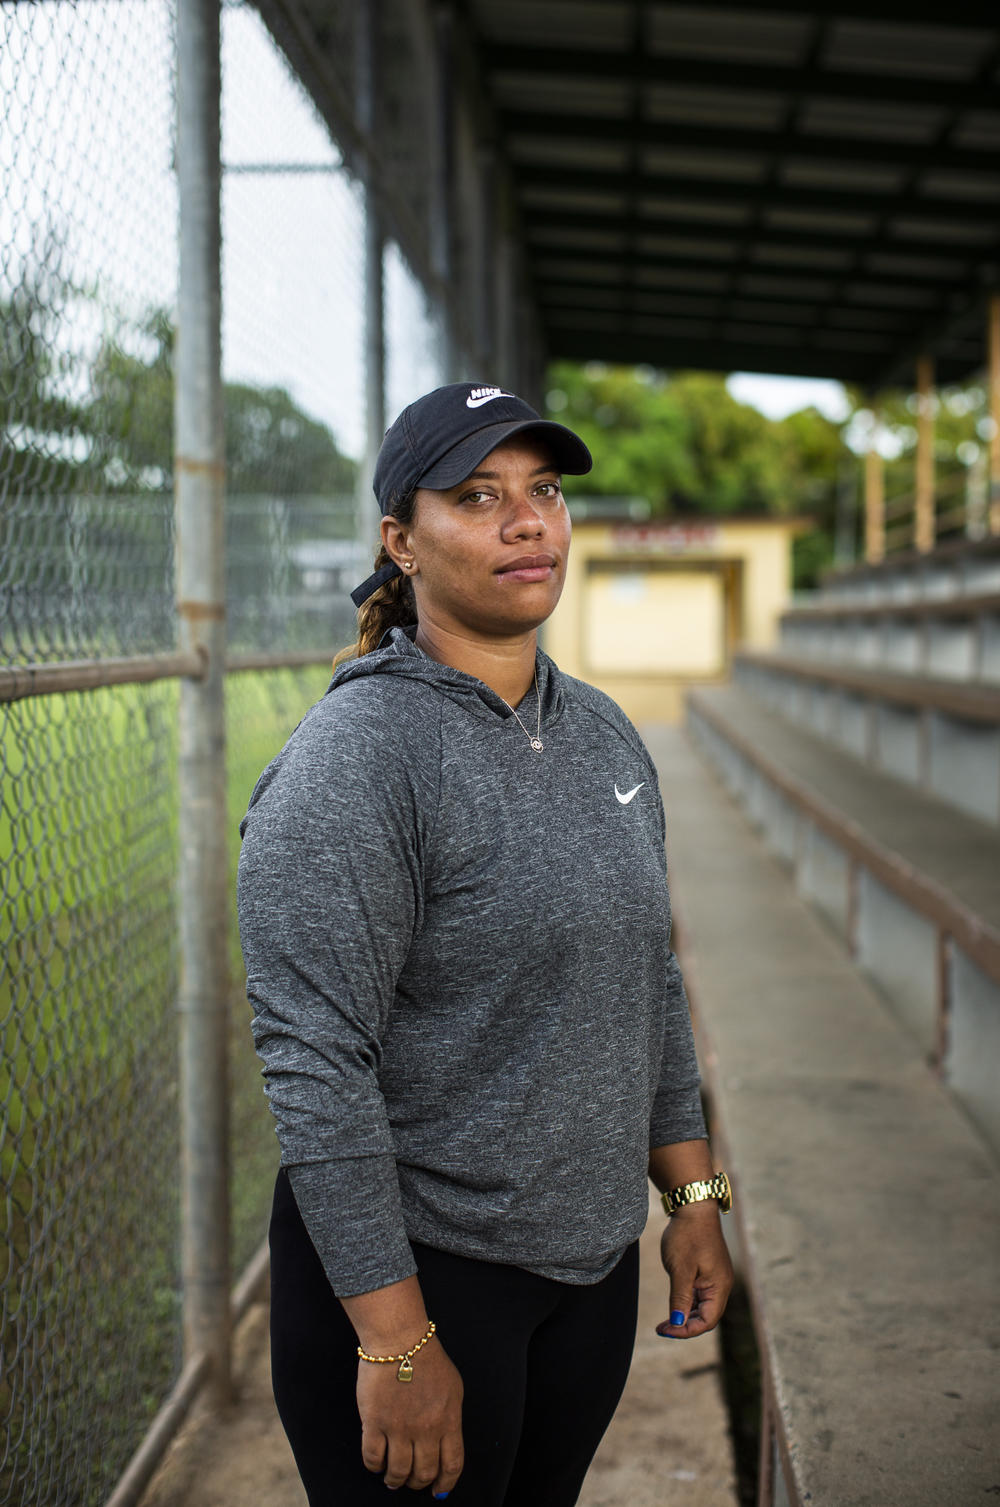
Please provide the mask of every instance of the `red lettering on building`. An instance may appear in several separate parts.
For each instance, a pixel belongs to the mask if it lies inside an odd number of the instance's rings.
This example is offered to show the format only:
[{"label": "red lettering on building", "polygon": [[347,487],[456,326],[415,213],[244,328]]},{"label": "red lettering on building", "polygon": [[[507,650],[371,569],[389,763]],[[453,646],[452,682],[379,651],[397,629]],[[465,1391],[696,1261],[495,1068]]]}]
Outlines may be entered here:
[{"label": "red lettering on building", "polygon": [[720,528],[714,523],[659,524],[619,525],[612,532],[612,541],[615,548],[624,551],[678,553],[691,550],[709,550],[718,547]]}]

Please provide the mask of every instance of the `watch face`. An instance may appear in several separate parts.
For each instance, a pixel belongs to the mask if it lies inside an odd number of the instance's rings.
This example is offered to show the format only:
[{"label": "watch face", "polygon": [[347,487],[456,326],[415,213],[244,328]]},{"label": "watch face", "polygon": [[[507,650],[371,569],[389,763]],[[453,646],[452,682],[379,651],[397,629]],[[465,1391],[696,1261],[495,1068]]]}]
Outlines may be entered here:
[{"label": "watch face", "polygon": [[733,1199],[731,1186],[728,1178],[725,1173],[720,1173],[719,1177],[724,1186],[724,1192],[720,1200],[720,1209],[722,1213],[729,1212],[732,1207]]}]

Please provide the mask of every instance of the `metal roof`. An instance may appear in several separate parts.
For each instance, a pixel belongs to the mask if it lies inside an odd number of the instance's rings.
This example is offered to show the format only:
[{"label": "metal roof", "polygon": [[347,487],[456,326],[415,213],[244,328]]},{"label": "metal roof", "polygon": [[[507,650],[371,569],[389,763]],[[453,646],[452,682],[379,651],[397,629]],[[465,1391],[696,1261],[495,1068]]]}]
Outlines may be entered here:
[{"label": "metal roof", "polygon": [[959,379],[983,363],[983,293],[1000,285],[1000,14],[995,3],[904,4],[894,0],[676,4],[661,0],[466,0],[455,8],[481,109],[478,123],[507,166],[528,276],[549,355],[725,370],[742,369],[835,377],[872,386],[909,379],[912,360],[924,350],[936,356],[938,380]]}]

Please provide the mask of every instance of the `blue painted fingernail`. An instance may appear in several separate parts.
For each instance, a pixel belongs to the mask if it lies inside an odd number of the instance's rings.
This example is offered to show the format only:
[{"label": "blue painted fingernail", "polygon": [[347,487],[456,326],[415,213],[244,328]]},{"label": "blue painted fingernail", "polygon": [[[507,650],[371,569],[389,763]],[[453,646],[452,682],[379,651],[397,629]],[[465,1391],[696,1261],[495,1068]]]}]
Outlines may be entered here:
[{"label": "blue painted fingernail", "polygon": [[435,1500],[442,1500],[446,1499],[449,1495],[449,1491],[443,1491],[438,1493],[433,1494]]},{"label": "blue painted fingernail", "polygon": [[683,1326],[685,1322],[685,1314],[679,1310],[673,1310],[670,1316],[670,1324],[676,1327]]}]

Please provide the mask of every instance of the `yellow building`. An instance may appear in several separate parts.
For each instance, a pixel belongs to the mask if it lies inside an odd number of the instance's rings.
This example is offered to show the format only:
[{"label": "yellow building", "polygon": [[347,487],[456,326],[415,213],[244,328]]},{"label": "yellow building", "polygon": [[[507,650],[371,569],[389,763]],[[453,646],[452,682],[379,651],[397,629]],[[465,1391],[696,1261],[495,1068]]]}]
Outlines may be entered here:
[{"label": "yellow building", "polygon": [[801,518],[702,517],[639,522],[590,518],[575,522],[567,578],[561,602],[545,630],[544,647],[565,672],[595,684],[614,698],[634,721],[678,721],[682,716],[682,689],[689,683],[726,681],[732,653],[737,645],[767,650],[777,642],[778,620],[791,598],[791,545],[793,536],[811,525]]}]

